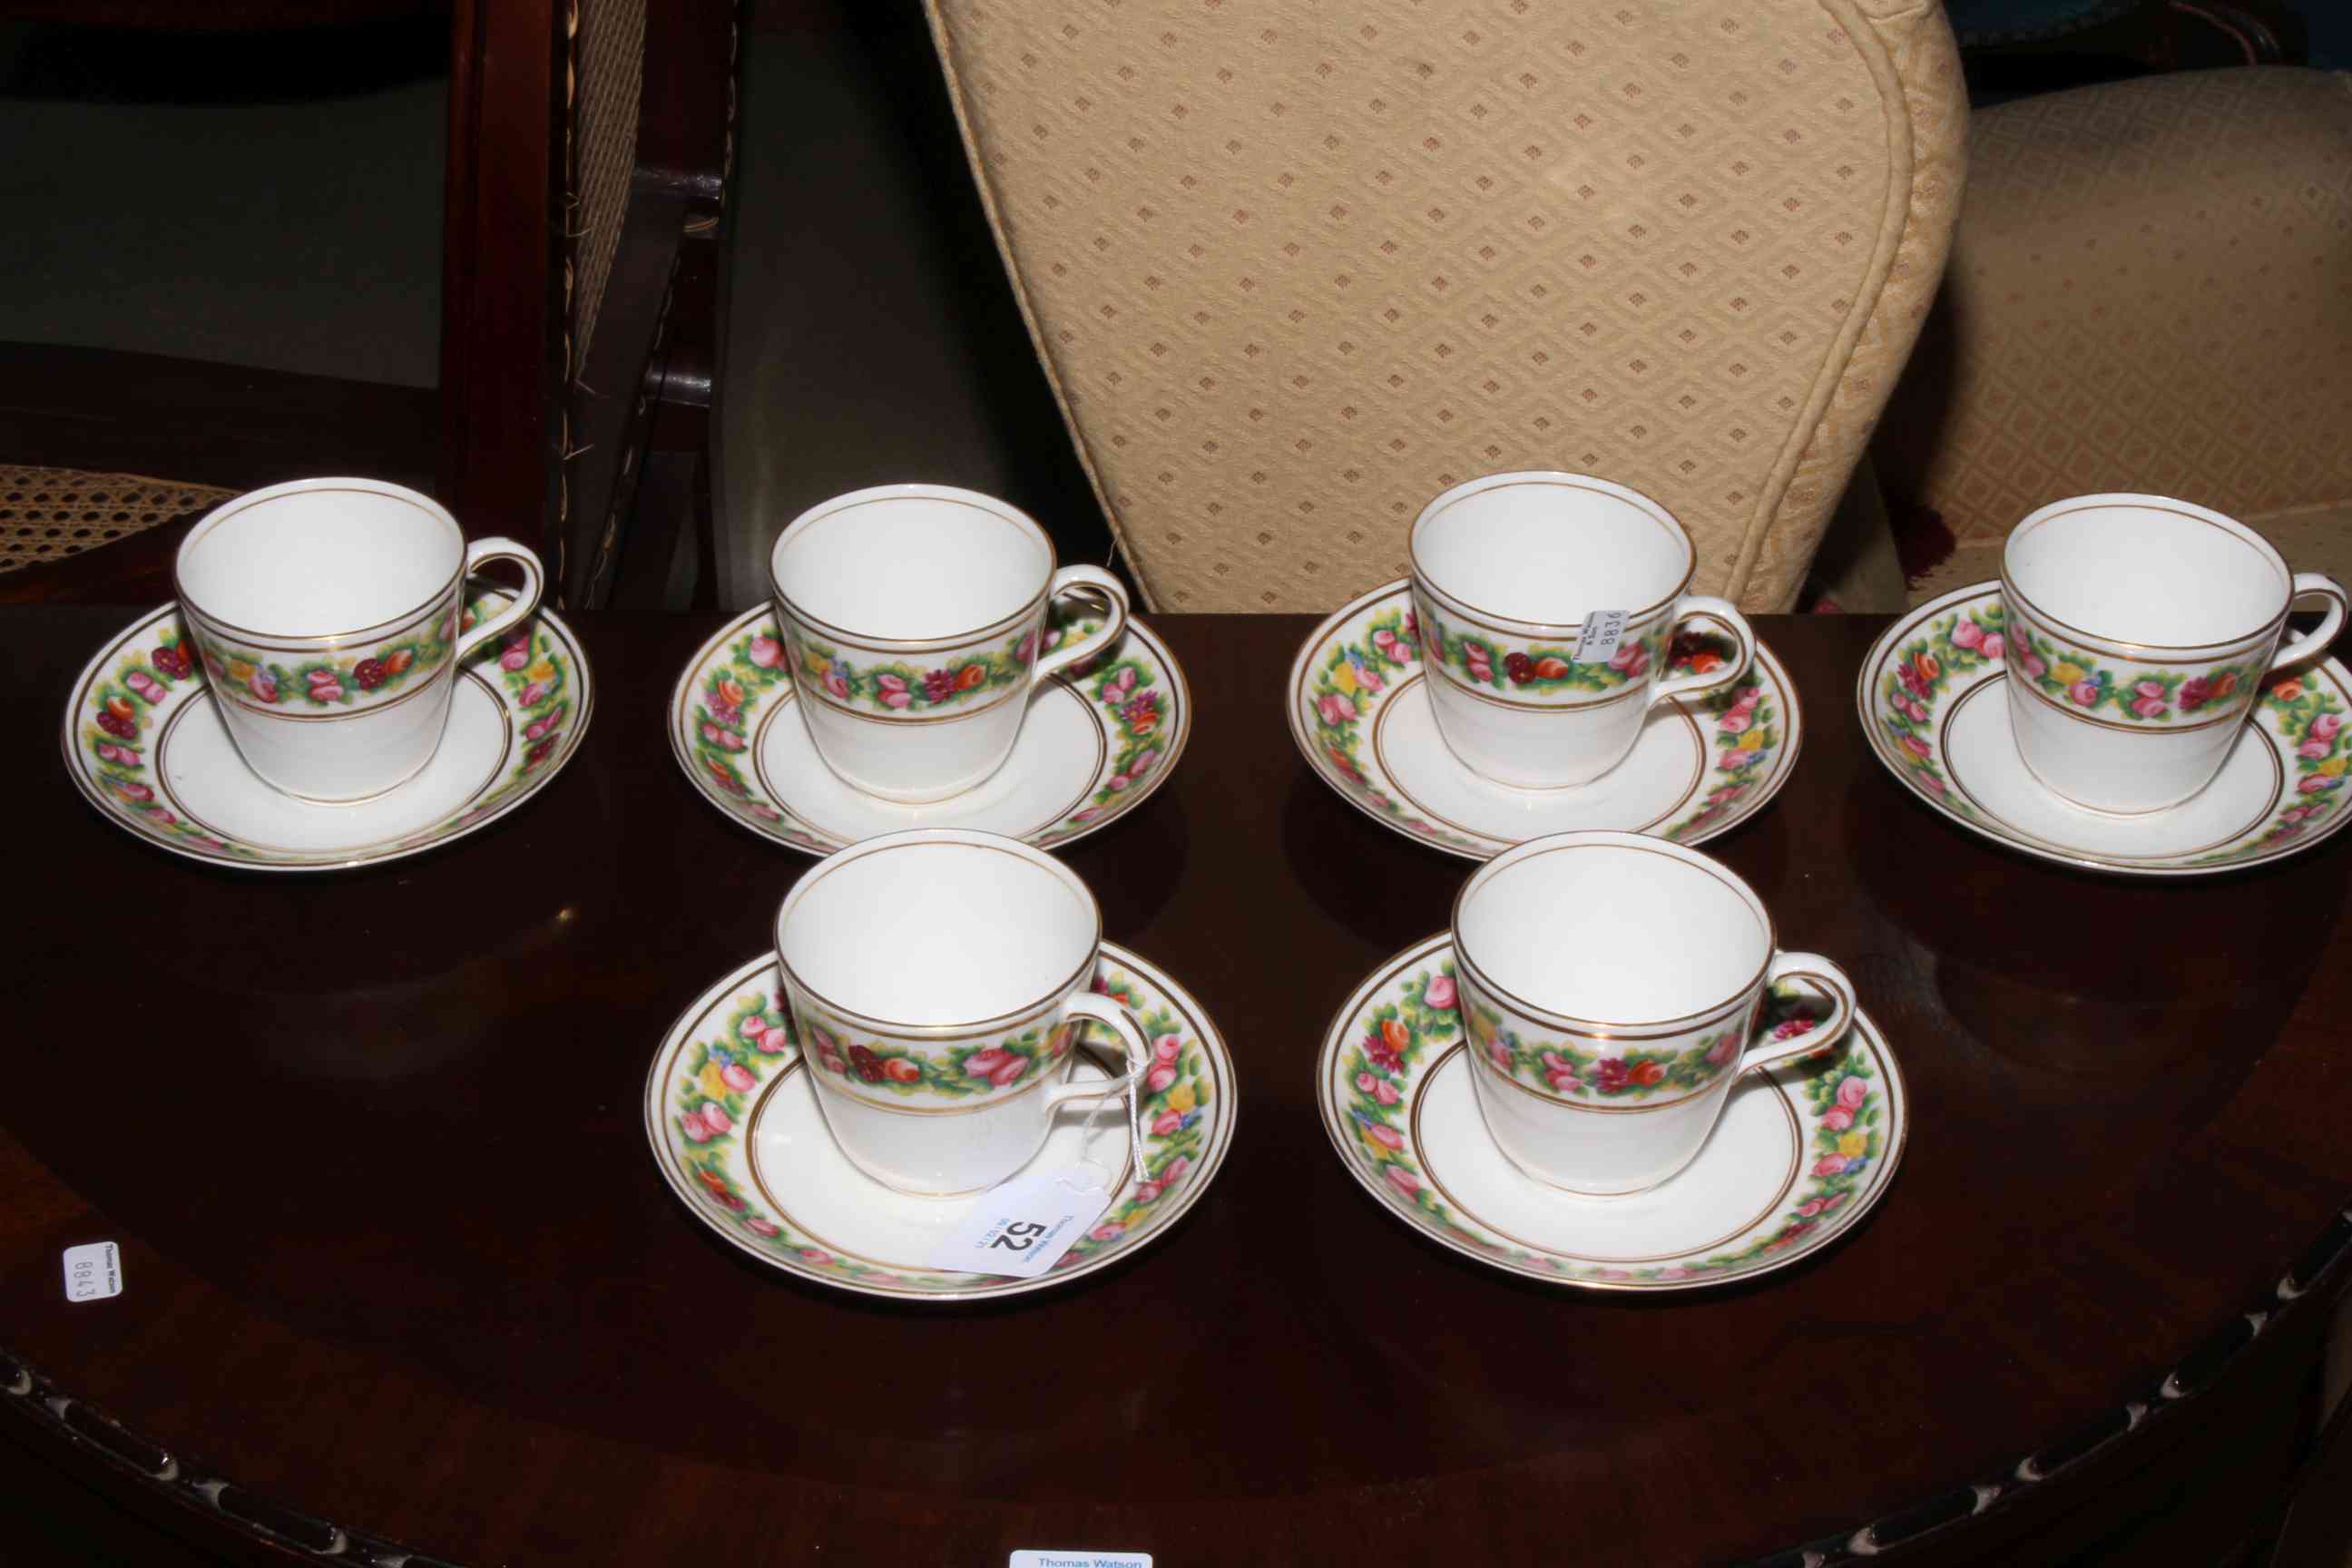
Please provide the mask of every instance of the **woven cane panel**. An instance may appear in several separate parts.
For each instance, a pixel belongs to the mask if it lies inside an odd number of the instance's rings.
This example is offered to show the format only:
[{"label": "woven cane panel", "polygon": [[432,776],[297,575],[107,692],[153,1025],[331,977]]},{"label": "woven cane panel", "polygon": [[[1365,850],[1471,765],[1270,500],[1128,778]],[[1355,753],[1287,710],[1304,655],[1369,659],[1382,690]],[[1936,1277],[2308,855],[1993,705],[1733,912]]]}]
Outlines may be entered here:
[{"label": "woven cane panel", "polygon": [[1964,113],[1948,29],[1932,6],[1872,23],[1844,0],[1588,0],[1584,3],[1252,0],[930,0],[943,62],[1018,293],[1111,520],[1153,604],[1179,609],[1323,609],[1404,570],[1403,532],[1423,502],[1453,482],[1501,468],[1559,467],[1616,478],[1657,496],[1687,522],[1700,545],[1699,586],[1771,606],[1788,603],[1935,286],[1956,197]]},{"label": "woven cane panel", "polygon": [[190,512],[208,510],[238,494],[236,490],[132,475],[48,468],[0,466],[0,573],[71,555]]},{"label": "woven cane panel", "polygon": [[1890,493],[1933,506],[1962,543],[2000,540],[2030,510],[2071,495],[2123,489],[2176,495],[2245,518],[2352,499],[2352,77],[2317,71],[2270,68],[2172,74],[2021,100],[1984,111],[1974,123],[1969,220],[1955,242],[1947,290],[1950,370],[1906,381],[1890,409],[1878,462]]},{"label": "woven cane panel", "polygon": [[573,151],[577,163],[573,226],[578,235],[575,320],[572,341],[574,374],[585,364],[598,310],[617,246],[634,160],[641,96],[646,0],[580,0],[580,36],[577,41],[578,92]]}]

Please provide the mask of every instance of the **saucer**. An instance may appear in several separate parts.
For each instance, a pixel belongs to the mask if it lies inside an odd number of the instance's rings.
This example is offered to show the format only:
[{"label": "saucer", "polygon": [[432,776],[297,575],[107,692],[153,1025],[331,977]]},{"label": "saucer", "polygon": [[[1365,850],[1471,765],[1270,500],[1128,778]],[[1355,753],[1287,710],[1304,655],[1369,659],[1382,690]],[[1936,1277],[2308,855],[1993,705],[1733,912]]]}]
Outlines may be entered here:
[{"label": "saucer", "polygon": [[[1063,1109],[1037,1160],[1050,1166],[1095,1155],[1123,1174],[1118,1199],[1049,1272],[1034,1279],[930,1269],[921,1259],[962,1220],[974,1199],[914,1197],[880,1185],[851,1164],[825,1129],[779,995],[780,971],[767,953],[735,969],[691,1004],[662,1041],[646,1083],[645,1125],[657,1165],[696,1218],[761,1261],[817,1283],[871,1296],[932,1300],[973,1300],[1026,1294],[1104,1268],[1163,1235],[1213,1181],[1232,1142],[1237,1103],[1234,1069],[1223,1042],[1198,1002],[1155,966],[1107,942],[1094,989],[1124,1002],[1151,1040],[1175,1036],[1182,1046],[1172,1078],[1143,1099],[1144,1172],[1133,1170],[1123,1102]],[[1124,1051],[1110,1030],[1089,1022],[1074,1077],[1095,1079],[1115,1077]]]},{"label": "saucer", "polygon": [[[1344,1165],[1384,1206],[1434,1240],[1499,1268],[1558,1284],[1606,1289],[1673,1290],[1711,1286],[1785,1268],[1829,1246],[1882,1198],[1907,1141],[1907,1097],[1899,1069],[1876,1025],[1859,1011],[1848,1037],[1801,1061],[1752,1072],[1732,1089],[1722,1117],[1696,1159],[1665,1184],[1616,1198],[1578,1196],[1524,1175],[1492,1142],[1474,1096],[1470,1062],[1451,995],[1451,937],[1443,932],[1418,942],[1384,965],[1347,1001],[1325,1039],[1318,1069],[1318,1110]],[[1790,988],[1768,1001],[1768,1018],[1798,1014],[1808,994]],[[1408,1037],[1399,1050],[1381,1025],[1393,1019]],[[1441,980],[1444,1007],[1431,1006],[1426,992]]]},{"label": "saucer", "polygon": [[1988,838],[2044,859],[2127,875],[2178,878],[2232,870],[2305,850],[2345,826],[2340,798],[2352,738],[2338,732],[2352,700],[2352,676],[2333,658],[2266,678],[2252,716],[2212,784],[2179,806],[2136,816],[2113,816],[2076,806],[2047,790],[2028,772],[2014,745],[2006,690],[2004,619],[1998,581],[1951,591],[1909,613],[1875,642],[1862,666],[1855,696],[1872,746],[1891,772],[1937,812]]},{"label": "saucer", "polygon": [[[1315,772],[1344,799],[1390,829],[1453,854],[1483,860],[1539,836],[1590,829],[1643,832],[1693,846],[1718,836],[1759,811],[1787,783],[1802,741],[1802,716],[1793,684],[1774,653],[1759,637],[1757,661],[1746,680],[1692,700],[1675,700],[1651,710],[1627,760],[1594,784],[1559,791],[1521,790],[1487,780],[1459,762],[1434,728],[1405,579],[1366,594],[1329,617],[1308,637],[1292,668],[1286,706],[1293,737]],[[1668,668],[1676,674],[1719,664],[1734,651],[1730,638],[1686,631],[1674,641]]]},{"label": "saucer", "polygon": [[[528,647],[495,640],[472,655],[457,675],[446,731],[436,754],[415,777],[370,801],[336,805],[301,801],[274,790],[247,767],[228,737],[200,660],[184,651],[177,606],[151,610],[117,636],[83,668],[64,717],[61,746],[73,781],[109,819],[174,853],[213,863],[271,871],[330,871],[398,859],[456,839],[504,815],[543,788],[577,751],[593,707],[593,687],[578,640],[557,615],[543,607],[532,622]],[[504,591],[478,580],[465,613],[466,626],[510,602]]]},{"label": "saucer", "polygon": [[[982,784],[944,801],[906,805],[869,796],[841,780],[819,757],[793,705],[795,695],[772,607],[761,606],[739,615],[698,650],[672,694],[669,728],[673,752],[698,791],[740,826],[797,849],[820,856],[869,837],[913,828],[949,827],[985,830],[1051,848],[1097,831],[1131,811],[1156,790],[1182,751],[1191,727],[1191,698],[1181,668],[1165,645],[1138,618],[1113,648],[1045,680],[1036,692],[1009,761]],[[1074,606],[1057,603],[1050,612],[1045,647],[1098,626]]]}]

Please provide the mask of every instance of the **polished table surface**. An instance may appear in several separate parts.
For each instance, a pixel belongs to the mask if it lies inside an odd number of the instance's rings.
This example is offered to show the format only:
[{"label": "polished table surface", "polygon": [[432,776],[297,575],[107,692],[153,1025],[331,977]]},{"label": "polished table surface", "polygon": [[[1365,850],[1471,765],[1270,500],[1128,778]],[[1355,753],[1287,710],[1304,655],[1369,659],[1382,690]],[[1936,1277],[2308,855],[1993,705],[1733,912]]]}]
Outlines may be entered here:
[{"label": "polished table surface", "polygon": [[[600,692],[584,751],[539,800],[466,841],[388,867],[299,878],[230,872],[171,858],[99,818],[58,765],[67,682],[126,611],[32,607],[0,615],[8,731],[10,1084],[0,1136],[3,1436],[179,1535],[247,1556],[342,1526],[348,1561],[383,1561],[387,1541],[463,1563],[1002,1563],[1014,1547],[1149,1550],[1160,1563],[1704,1562],[1906,1539],[1923,1557],[2021,1561],[2112,1534],[2187,1478],[2264,1473],[2345,1268],[2326,1269],[2352,1179],[2347,839],[2258,871],[2192,883],[2107,880],[2023,858],[1960,831],[1913,801],[1866,753],[1851,688],[1877,617],[1763,618],[1806,704],[1806,751],[1777,802],[1709,848],[1759,888],[1788,942],[1842,960],[1899,1058],[1916,1122],[1889,1195],[1851,1236],[1797,1267],[1740,1286],[1655,1298],[1583,1293],[1502,1275],[1411,1233],[1359,1191],[1317,1121],[1312,1068],[1331,1013],[1375,964],[1437,928],[1469,867],[1371,825],[1307,773],[1285,729],[1281,679],[1311,617],[1155,617],[1195,694],[1192,744],[1158,797],[1065,857],[1099,893],[1108,931],[1191,986],[1226,1036],[1240,1080],[1238,1142],[1216,1183],[1170,1235],[1100,1276],[997,1304],[929,1306],[855,1298],[764,1269],[688,1216],[654,1168],[639,1112],[648,1059],[685,1003],[766,943],[772,909],[808,860],[734,827],[689,788],[663,739],[665,698],[713,619],[577,616]],[[121,1244],[127,1289],[100,1303],[63,1299],[61,1249],[104,1238]],[[228,1526],[226,1514],[274,1520],[278,1539]]]}]

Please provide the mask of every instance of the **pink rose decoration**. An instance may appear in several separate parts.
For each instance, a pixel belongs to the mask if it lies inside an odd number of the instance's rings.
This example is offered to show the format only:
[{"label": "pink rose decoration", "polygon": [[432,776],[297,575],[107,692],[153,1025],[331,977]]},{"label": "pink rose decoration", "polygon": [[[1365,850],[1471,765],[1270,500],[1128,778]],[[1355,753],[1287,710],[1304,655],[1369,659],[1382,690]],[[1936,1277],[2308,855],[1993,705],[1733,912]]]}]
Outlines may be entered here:
[{"label": "pink rose decoration", "polygon": [[2134,699],[2131,705],[2133,712],[2143,719],[2159,716],[2166,710],[2166,702],[2159,697],[2140,696]]},{"label": "pink rose decoration", "polygon": [[2100,700],[2101,689],[2097,684],[2087,679],[2077,682],[2068,689],[2068,696],[2079,705],[2087,707],[2095,706]]},{"label": "pink rose decoration", "polygon": [[1645,671],[1649,656],[1646,642],[1636,641],[1622,647],[1609,661],[1610,667],[1632,678],[1637,677]]},{"label": "pink rose decoration", "polygon": [[1949,635],[1949,640],[1955,646],[1962,648],[1972,649],[1979,647],[1984,640],[1983,628],[1972,619],[1962,618],[1955,626]]},{"label": "pink rose decoration", "polygon": [[1181,1123],[1181,1118],[1177,1112],[1170,1111],[1163,1113],[1151,1123],[1151,1131],[1156,1136],[1166,1136],[1179,1130]]},{"label": "pink rose decoration", "polygon": [[1989,660],[2002,660],[2005,651],[2005,640],[2002,635],[1996,633],[1984,637],[1979,652]]},{"label": "pink rose decoration", "polygon": [[1122,792],[1129,786],[1132,781],[1128,774],[1123,773],[1115,774],[1106,782],[1105,787],[1115,793]]},{"label": "pink rose decoration", "polygon": [[2313,721],[2309,731],[2312,736],[2322,741],[2332,741],[2341,729],[2344,716],[2336,712],[2328,712],[2321,715]]},{"label": "pink rose decoration", "polygon": [[563,714],[560,710],[535,721],[525,729],[527,741],[537,741],[560,726]]},{"label": "pink rose decoration", "polygon": [[166,808],[157,807],[152,814],[152,820],[164,826],[174,826],[179,821],[175,815]]},{"label": "pink rose decoration", "polygon": [[1850,1075],[1842,1081],[1836,1092],[1836,1104],[1849,1110],[1858,1110],[1869,1097],[1870,1089],[1867,1081]]},{"label": "pink rose decoration", "polygon": [[2022,655],[2021,659],[2022,667],[2030,677],[2037,679],[2046,672],[2047,667],[2045,662],[2036,655],[2029,651]]},{"label": "pink rose decoration", "polygon": [[268,671],[257,669],[248,680],[248,688],[258,700],[266,703],[275,703],[279,700],[277,681]]},{"label": "pink rose decoration", "polygon": [[551,682],[534,681],[526,685],[519,696],[520,705],[526,708],[535,707],[547,696],[551,688]]},{"label": "pink rose decoration", "polygon": [[991,1083],[997,1088],[1004,1088],[1018,1080],[1028,1070],[1029,1059],[1017,1056],[1008,1055],[1005,1060],[993,1068],[988,1075]]},{"label": "pink rose decoration", "polygon": [[764,1237],[772,1238],[781,1234],[780,1227],[766,1219],[758,1217],[750,1217],[745,1220],[746,1226]]},{"label": "pink rose decoration", "polygon": [[1192,1163],[1189,1156],[1180,1156],[1164,1169],[1159,1180],[1163,1188],[1175,1184],[1190,1170]]},{"label": "pink rose decoration", "polygon": [[685,1136],[691,1142],[698,1143],[708,1142],[715,1133],[698,1111],[686,1113],[680,1120],[680,1128]]},{"label": "pink rose decoration", "polygon": [[1846,1162],[1843,1156],[1832,1155],[1824,1157],[1816,1163],[1811,1173],[1816,1177],[1834,1176],[1843,1173]]},{"label": "pink rose decoration", "polygon": [[1033,630],[1024,636],[1015,647],[1013,657],[1016,663],[1024,665],[1030,662],[1036,649],[1037,632]]},{"label": "pink rose decoration", "polygon": [[1853,1121],[1851,1113],[1844,1109],[1834,1107],[1821,1117],[1821,1126],[1832,1131],[1842,1131],[1851,1127]]},{"label": "pink rose decoration", "polygon": [[725,1110],[716,1103],[706,1101],[698,1110],[698,1113],[713,1133],[726,1133],[731,1130],[733,1123]]},{"label": "pink rose decoration", "polygon": [[1946,794],[1946,788],[1941,780],[1929,773],[1922,773],[1916,775],[1917,782],[1923,786],[1928,788],[1939,795]]},{"label": "pink rose decoration", "polygon": [[1360,1092],[1371,1093],[1380,1080],[1368,1071],[1358,1074],[1355,1079],[1355,1086]]},{"label": "pink rose decoration", "polygon": [[1787,1019],[1777,1025],[1772,1032],[1772,1038],[1782,1040],[1797,1037],[1811,1031],[1816,1026],[1817,1021],[1810,1018],[1798,1017]]},{"label": "pink rose decoration", "polygon": [[1153,1094],[1163,1091],[1174,1082],[1177,1076],[1176,1068],[1171,1065],[1163,1064],[1151,1069],[1146,1079],[1148,1090]]},{"label": "pink rose decoration", "polygon": [[1902,706],[1915,722],[1926,723],[1929,717],[1929,710],[1920,702],[1906,699],[1902,700]]},{"label": "pink rose decoration", "polygon": [[1417,1195],[1421,1184],[1416,1176],[1397,1164],[1386,1164],[1383,1168],[1385,1176],[1405,1197],[1412,1198]]},{"label": "pink rose decoration", "polygon": [[1318,710],[1326,724],[1337,727],[1357,717],[1357,709],[1344,694],[1330,692],[1319,697],[1317,705]]},{"label": "pink rose decoration", "polygon": [[499,664],[502,669],[510,672],[520,671],[530,662],[528,647],[509,645],[501,655]]},{"label": "pink rose decoration", "polygon": [[1373,1089],[1374,1098],[1383,1106],[1393,1106],[1401,1101],[1401,1093],[1392,1084],[1385,1080],[1377,1080]]},{"label": "pink rose decoration", "polygon": [[1822,1200],[1815,1199],[1799,1206],[1796,1212],[1801,1215],[1809,1218],[1812,1217],[1822,1212],[1825,1205]]},{"label": "pink rose decoration", "polygon": [[748,1090],[755,1087],[757,1080],[747,1069],[738,1064],[730,1063],[721,1068],[720,1078],[729,1087],[740,1092]]},{"label": "pink rose decoration", "polygon": [[1441,974],[1431,981],[1425,989],[1423,1000],[1427,1006],[1440,1010],[1453,1009],[1456,1005],[1457,995],[1455,983],[1452,977]]},{"label": "pink rose decoration", "polygon": [[992,1047],[973,1053],[964,1058],[962,1068],[968,1077],[991,1079],[1006,1062],[1020,1060],[1004,1050]]},{"label": "pink rose decoration", "polygon": [[1401,1134],[1383,1123],[1366,1123],[1366,1130],[1369,1135],[1384,1147],[1393,1151],[1401,1151],[1403,1146],[1403,1141]]},{"label": "pink rose decoration", "polygon": [[153,791],[147,786],[134,782],[122,780],[111,780],[112,784],[121,794],[135,801],[145,802],[154,799]]},{"label": "pink rose decoration", "polygon": [[1706,1052],[1706,1059],[1709,1064],[1719,1068],[1727,1063],[1738,1051],[1739,1043],[1736,1035],[1727,1034]]},{"label": "pink rose decoration", "polygon": [[1748,729],[1752,721],[1751,711],[1735,708],[1718,719],[1718,729],[1723,732],[1735,734],[1743,732]]},{"label": "pink rose decoration", "polygon": [[2332,749],[2327,742],[2316,738],[2306,741],[2296,749],[2298,756],[2307,759],[2317,760],[2325,758]]},{"label": "pink rose decoration", "polygon": [[1156,747],[1142,753],[1129,769],[1129,776],[1132,778],[1139,778],[1156,763],[1160,755]]},{"label": "pink rose decoration", "polygon": [[1182,1042],[1180,1036],[1171,1034],[1160,1037],[1152,1043],[1151,1048],[1154,1060],[1160,1063],[1173,1063],[1181,1055]]},{"label": "pink rose decoration", "polygon": [[753,664],[763,668],[773,668],[782,661],[783,650],[779,639],[761,634],[751,639],[748,651],[749,657]]},{"label": "pink rose decoration", "polygon": [[882,694],[881,699],[885,705],[894,710],[901,710],[908,706],[912,700],[910,692],[903,689]]},{"label": "pink rose decoration", "polygon": [[1717,764],[1719,770],[1737,771],[1744,769],[1753,764],[1760,755],[1759,752],[1734,748],[1727,752]]},{"label": "pink rose decoration", "polygon": [[1115,1239],[1124,1233],[1124,1226],[1115,1222],[1110,1222],[1097,1226],[1087,1233],[1089,1238],[1100,1242],[1108,1242]]},{"label": "pink rose decoration", "polygon": [[1097,806],[1090,806],[1073,814],[1072,820],[1081,822],[1091,821],[1101,814],[1102,807]]},{"label": "pink rose decoration", "polygon": [[2315,774],[2302,778],[2297,787],[2301,794],[2315,794],[2333,790],[2343,781],[2338,778]]},{"label": "pink rose decoration", "polygon": [[821,1249],[813,1247],[803,1247],[797,1250],[797,1256],[810,1263],[822,1266],[831,1264],[834,1260],[830,1254]]}]

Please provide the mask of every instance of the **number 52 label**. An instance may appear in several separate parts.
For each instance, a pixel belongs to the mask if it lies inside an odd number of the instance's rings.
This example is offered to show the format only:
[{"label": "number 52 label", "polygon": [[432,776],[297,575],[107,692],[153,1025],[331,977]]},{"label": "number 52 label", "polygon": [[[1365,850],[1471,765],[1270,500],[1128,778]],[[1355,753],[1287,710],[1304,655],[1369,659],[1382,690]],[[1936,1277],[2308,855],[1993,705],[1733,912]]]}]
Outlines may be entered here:
[{"label": "number 52 label", "polygon": [[1110,1200],[1101,1167],[1082,1163],[1034,1172],[1010,1181],[976,1197],[965,1219],[934,1247],[925,1259],[933,1268],[1034,1279],[1046,1272],[1105,1211]]}]

